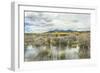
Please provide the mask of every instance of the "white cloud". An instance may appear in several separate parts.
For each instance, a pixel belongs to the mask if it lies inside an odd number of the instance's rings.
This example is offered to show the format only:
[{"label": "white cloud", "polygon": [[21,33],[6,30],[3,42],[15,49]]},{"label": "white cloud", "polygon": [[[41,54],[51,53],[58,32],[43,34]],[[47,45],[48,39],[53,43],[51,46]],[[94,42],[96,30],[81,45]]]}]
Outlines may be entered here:
[{"label": "white cloud", "polygon": [[88,14],[75,14],[61,13],[51,13],[43,12],[45,13],[37,12],[25,12],[25,32],[30,32],[28,33],[32,32],[39,33],[46,32],[52,30],[58,29],[59,30],[68,30],[83,31],[89,31],[90,29],[90,15]]}]

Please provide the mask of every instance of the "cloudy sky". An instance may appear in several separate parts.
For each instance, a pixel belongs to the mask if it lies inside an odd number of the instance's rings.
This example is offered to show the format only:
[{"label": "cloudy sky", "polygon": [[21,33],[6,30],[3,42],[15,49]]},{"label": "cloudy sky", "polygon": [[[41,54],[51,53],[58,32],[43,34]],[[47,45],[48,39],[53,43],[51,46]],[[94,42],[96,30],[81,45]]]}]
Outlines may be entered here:
[{"label": "cloudy sky", "polygon": [[66,30],[81,31],[90,31],[90,15],[88,14],[81,14],[67,13],[60,13],[46,12],[25,12],[24,25],[25,33],[41,33],[54,30]]}]

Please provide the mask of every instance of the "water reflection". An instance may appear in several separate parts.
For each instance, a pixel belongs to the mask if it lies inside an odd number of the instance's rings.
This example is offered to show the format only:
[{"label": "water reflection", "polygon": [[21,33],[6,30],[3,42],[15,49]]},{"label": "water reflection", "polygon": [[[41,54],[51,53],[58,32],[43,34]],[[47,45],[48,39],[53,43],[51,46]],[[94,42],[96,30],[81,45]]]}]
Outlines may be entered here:
[{"label": "water reflection", "polygon": [[48,50],[47,46],[41,46],[37,48],[38,47],[33,47],[32,45],[28,45],[25,52],[25,61],[33,61],[46,60],[55,60],[68,59],[79,59],[80,58],[79,53],[80,48],[79,48],[78,44],[75,48],[70,48],[67,46],[66,45],[65,49],[62,50],[61,48],[59,51],[59,47],[53,46],[49,49]]},{"label": "water reflection", "polygon": [[25,61],[27,61],[34,60],[39,53],[39,51],[36,47],[32,47],[32,45],[28,45],[25,51]]},{"label": "water reflection", "polygon": [[74,34],[70,33],[68,36],[67,32],[65,35],[65,32],[62,36],[62,34],[51,34],[53,35],[49,34],[51,35],[47,34],[31,34],[25,35],[24,52],[24,61],[41,61],[56,60],[63,60],[67,59],[65,60],[76,59],[83,59],[90,58],[90,39],[89,35],[91,35],[87,32],[82,33],[84,32],[81,33],[77,35],[76,33]]}]

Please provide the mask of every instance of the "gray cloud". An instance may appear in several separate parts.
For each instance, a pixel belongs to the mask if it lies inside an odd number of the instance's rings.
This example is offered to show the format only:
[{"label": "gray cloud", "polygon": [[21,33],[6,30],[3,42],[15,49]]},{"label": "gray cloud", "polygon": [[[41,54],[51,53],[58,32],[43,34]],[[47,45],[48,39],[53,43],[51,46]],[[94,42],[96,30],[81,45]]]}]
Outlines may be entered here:
[{"label": "gray cloud", "polygon": [[39,33],[46,32],[52,30],[58,29],[59,30],[67,30],[82,31],[90,31],[90,15],[88,14],[77,14],[63,13],[54,13],[40,12],[25,12],[25,32],[35,32]]}]

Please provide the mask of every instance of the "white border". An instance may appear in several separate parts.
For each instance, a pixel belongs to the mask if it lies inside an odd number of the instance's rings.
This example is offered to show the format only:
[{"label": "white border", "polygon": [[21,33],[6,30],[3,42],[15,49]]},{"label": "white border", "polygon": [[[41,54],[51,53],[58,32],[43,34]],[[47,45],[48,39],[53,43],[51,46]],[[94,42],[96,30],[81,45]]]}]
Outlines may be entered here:
[{"label": "white border", "polygon": [[[97,50],[95,44],[95,29],[96,31],[95,27],[96,23],[95,25],[96,21],[95,23],[96,16],[95,18],[96,14],[95,15],[96,11],[96,8],[91,7],[87,8],[89,7],[85,7],[85,8],[80,6],[80,8],[76,6],[72,6],[74,5],[65,7],[48,6],[41,6],[29,4],[21,3],[12,3],[12,16],[13,14],[12,21],[12,26],[13,24],[12,28],[13,32],[12,31],[13,36],[14,34],[12,44],[13,44],[12,51],[12,61],[11,68],[16,71],[18,70],[22,70],[26,69],[24,70],[39,69],[51,68],[60,67],[74,67],[72,66],[77,67],[85,66],[89,66],[93,65],[92,66],[96,65],[96,60],[97,60],[96,56],[96,52]],[[91,59],[87,59],[75,60],[68,60],[52,61],[46,61],[30,62],[24,62],[24,48],[23,50],[24,44],[24,32],[23,34],[24,30],[24,10],[40,11],[46,11],[50,12],[48,11],[59,12],[65,12],[80,13],[87,13],[91,14]]]}]

